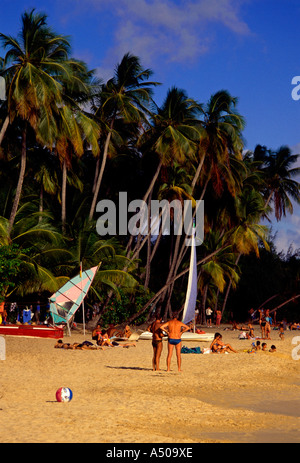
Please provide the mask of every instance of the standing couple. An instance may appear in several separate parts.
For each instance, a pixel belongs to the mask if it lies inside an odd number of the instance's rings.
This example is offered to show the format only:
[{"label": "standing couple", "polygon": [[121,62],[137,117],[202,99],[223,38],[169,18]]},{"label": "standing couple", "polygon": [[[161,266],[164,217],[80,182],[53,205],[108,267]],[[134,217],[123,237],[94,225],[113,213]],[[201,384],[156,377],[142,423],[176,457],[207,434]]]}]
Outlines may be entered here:
[{"label": "standing couple", "polygon": [[159,370],[159,364],[162,351],[163,344],[162,343],[164,335],[164,332],[166,332],[168,336],[168,344],[167,367],[167,371],[170,371],[170,365],[174,347],[175,347],[177,359],[178,371],[181,371],[181,338],[182,334],[191,328],[178,320],[178,314],[174,312],[172,320],[162,324],[162,318],[158,313],[156,316],[156,320],[150,325],[148,329],[153,335],[152,341],[153,351],[153,370]]}]

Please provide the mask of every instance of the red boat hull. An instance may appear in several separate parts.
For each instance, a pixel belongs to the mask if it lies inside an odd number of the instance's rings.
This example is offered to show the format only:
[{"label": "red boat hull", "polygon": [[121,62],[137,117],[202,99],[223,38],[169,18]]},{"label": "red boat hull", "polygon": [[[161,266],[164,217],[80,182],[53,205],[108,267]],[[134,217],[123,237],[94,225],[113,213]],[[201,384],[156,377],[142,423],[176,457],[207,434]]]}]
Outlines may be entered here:
[{"label": "red boat hull", "polygon": [[0,325],[0,335],[20,336],[27,337],[50,338],[58,339],[63,338],[64,332],[62,328],[56,327],[51,327],[44,325],[16,325],[11,324],[7,325]]}]

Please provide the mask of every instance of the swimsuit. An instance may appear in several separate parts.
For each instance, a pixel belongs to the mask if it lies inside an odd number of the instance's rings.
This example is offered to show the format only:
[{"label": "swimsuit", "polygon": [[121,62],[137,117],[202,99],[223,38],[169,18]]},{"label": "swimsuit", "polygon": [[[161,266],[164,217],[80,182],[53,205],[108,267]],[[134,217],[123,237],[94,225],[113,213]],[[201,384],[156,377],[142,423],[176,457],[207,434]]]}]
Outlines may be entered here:
[{"label": "swimsuit", "polygon": [[174,345],[178,345],[181,341],[181,339],[175,339],[169,338],[168,340],[169,344]]},{"label": "swimsuit", "polygon": [[163,341],[161,340],[152,340],[152,346],[154,347],[158,347],[158,343],[159,344]]}]

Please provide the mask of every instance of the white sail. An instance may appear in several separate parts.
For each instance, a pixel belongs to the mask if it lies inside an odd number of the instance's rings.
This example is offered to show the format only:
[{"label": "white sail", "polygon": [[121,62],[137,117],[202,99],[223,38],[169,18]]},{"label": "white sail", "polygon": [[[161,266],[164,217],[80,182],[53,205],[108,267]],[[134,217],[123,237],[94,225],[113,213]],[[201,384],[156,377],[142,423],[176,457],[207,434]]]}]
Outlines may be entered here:
[{"label": "white sail", "polygon": [[0,100],[4,101],[5,99],[6,101],[6,91],[5,80],[1,75],[0,77]]},{"label": "white sail", "polygon": [[197,263],[196,252],[195,239],[195,235],[193,232],[192,240],[190,262],[189,275],[187,292],[186,297],[185,304],[183,312],[182,322],[186,324],[190,323],[195,318],[195,314],[197,295]]}]

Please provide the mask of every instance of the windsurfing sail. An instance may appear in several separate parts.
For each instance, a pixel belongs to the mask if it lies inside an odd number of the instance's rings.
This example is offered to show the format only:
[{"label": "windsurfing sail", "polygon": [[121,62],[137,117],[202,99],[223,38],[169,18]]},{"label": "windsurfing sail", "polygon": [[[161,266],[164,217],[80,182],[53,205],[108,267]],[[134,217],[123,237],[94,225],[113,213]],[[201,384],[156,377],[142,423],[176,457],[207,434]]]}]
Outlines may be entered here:
[{"label": "windsurfing sail", "polygon": [[188,284],[186,298],[182,318],[182,322],[186,324],[190,323],[195,318],[195,314],[197,295],[197,261],[196,254],[195,237],[195,233],[193,233],[192,238],[190,262]]},{"label": "windsurfing sail", "polygon": [[98,265],[86,271],[80,272],[81,273],[68,282],[60,289],[50,297],[50,310],[54,324],[69,323],[75,313],[82,303],[91,285],[97,271]]}]

